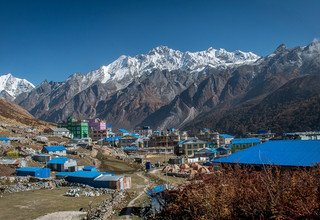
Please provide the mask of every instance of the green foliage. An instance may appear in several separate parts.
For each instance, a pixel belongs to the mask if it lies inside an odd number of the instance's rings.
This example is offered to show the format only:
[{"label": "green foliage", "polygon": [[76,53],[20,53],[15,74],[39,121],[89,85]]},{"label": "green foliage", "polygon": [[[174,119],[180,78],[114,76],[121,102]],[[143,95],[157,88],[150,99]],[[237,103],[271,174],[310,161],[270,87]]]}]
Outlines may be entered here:
[{"label": "green foliage", "polygon": [[19,156],[19,152],[17,151],[12,150],[7,152],[7,156],[13,158],[18,158]]}]

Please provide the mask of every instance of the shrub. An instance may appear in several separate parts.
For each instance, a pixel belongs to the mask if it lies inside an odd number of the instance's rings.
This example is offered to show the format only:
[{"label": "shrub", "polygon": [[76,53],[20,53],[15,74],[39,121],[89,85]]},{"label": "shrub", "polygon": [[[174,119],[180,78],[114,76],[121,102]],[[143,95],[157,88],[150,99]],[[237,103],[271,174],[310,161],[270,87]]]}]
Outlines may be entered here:
[{"label": "shrub", "polygon": [[13,151],[8,151],[6,155],[9,157],[16,158],[20,157],[19,156],[19,152],[17,151],[11,150]]},{"label": "shrub", "polygon": [[226,167],[225,169],[208,175],[199,176],[188,184],[180,187],[176,190],[168,191],[163,197],[166,201],[166,205],[161,212],[155,217],[161,219],[248,219],[246,218],[257,219],[271,218],[278,219],[295,219],[299,218],[320,219],[320,167],[310,169],[290,170],[284,170],[274,167],[270,167],[266,168],[261,171],[257,171],[249,167],[242,168],[238,167]]}]

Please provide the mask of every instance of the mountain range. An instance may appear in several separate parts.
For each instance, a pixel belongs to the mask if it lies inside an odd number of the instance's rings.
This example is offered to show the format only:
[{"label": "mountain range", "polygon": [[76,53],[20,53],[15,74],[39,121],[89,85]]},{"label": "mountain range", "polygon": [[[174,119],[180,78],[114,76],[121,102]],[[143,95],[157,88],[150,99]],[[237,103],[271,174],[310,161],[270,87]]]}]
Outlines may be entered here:
[{"label": "mountain range", "polygon": [[89,118],[98,117],[106,120],[116,127],[133,128],[140,125],[149,125],[154,128],[161,129],[176,127],[190,130],[207,127],[217,130],[238,133],[256,130],[260,128],[271,129],[276,132],[287,131],[319,129],[320,121],[319,93],[320,71],[320,41],[315,41],[306,46],[291,48],[280,45],[271,55],[260,57],[250,52],[235,51],[229,52],[223,49],[213,49],[197,52],[183,52],[162,46],[153,49],[147,53],[132,57],[128,56],[122,56],[110,64],[83,75],[76,73],[63,82],[49,82],[45,81],[34,89],[16,95],[15,102],[28,110],[31,114],[40,119],[55,122],[64,120],[71,115],[80,118]]}]

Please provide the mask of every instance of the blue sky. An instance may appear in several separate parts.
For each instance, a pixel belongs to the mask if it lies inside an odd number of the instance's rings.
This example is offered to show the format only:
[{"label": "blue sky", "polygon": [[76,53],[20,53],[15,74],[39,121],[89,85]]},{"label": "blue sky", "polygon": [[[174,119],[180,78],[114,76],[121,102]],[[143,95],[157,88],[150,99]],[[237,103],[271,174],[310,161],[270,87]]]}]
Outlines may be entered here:
[{"label": "blue sky", "polygon": [[174,49],[194,51],[204,50],[210,47],[236,50],[251,51],[259,55],[265,55],[272,52],[279,44],[284,43],[289,47],[308,44],[314,39],[320,37],[320,1],[314,0],[297,1],[293,0],[244,1],[232,0],[216,1],[196,0],[192,1],[184,0],[117,0],[111,1],[85,0],[19,0],[0,0],[0,75],[9,72],[37,84],[44,80],[62,81],[75,72],[86,73],[114,60],[123,54],[132,56],[140,53],[144,53],[159,45],[166,45]]}]

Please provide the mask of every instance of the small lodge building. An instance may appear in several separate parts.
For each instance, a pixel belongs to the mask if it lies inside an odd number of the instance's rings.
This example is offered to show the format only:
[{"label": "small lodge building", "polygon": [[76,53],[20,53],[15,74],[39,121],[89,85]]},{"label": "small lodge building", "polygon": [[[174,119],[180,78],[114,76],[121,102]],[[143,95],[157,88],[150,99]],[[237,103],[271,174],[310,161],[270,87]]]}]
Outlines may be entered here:
[{"label": "small lodge building", "polygon": [[10,138],[6,137],[0,137],[0,144],[5,145],[10,145],[11,143]]},{"label": "small lodge building", "polygon": [[55,157],[57,158],[53,158],[47,163],[47,167],[54,171],[62,172],[67,171],[76,171],[77,169],[77,164],[76,160],[70,159],[66,157]]},{"label": "small lodge building", "polygon": [[260,129],[255,133],[248,133],[247,136],[250,137],[260,138],[262,142],[268,141],[272,139],[274,139],[276,134],[271,132],[270,130]]},{"label": "small lodge building", "polygon": [[229,145],[234,138],[234,136],[227,134],[219,134],[219,146],[224,146]]},{"label": "small lodge building", "polygon": [[47,162],[51,159],[51,155],[49,154],[36,154],[32,156],[32,159],[39,162]]},{"label": "small lodge building", "polygon": [[33,167],[21,167],[16,169],[16,175],[19,176],[30,176],[40,178],[49,178],[50,176],[50,170],[49,168]]},{"label": "small lodge building", "polygon": [[78,171],[74,172],[61,172],[56,175],[57,178],[63,178],[69,182],[83,184],[91,186],[97,188],[107,188],[119,190],[122,190],[131,188],[131,177],[121,176],[117,176],[110,173],[91,171]]},{"label": "small lodge building", "polygon": [[213,148],[205,148],[198,150],[194,152],[194,156],[196,159],[197,157],[199,161],[207,161],[216,157],[217,155],[217,150]]},{"label": "small lodge building", "polygon": [[59,137],[66,137],[71,138],[72,135],[71,135],[70,131],[66,128],[60,127],[62,128],[50,128],[45,130],[44,133],[54,136]]},{"label": "small lodge building", "polygon": [[99,170],[94,166],[86,165],[88,166],[84,166],[82,170],[85,171],[91,171],[92,173],[92,171],[96,172]]},{"label": "small lodge building", "polygon": [[101,139],[101,142],[104,144],[108,144],[113,147],[118,147],[119,143],[119,141],[121,138],[121,136],[116,136],[112,137],[106,138]]},{"label": "small lodge building", "polygon": [[181,140],[180,137],[179,133],[175,132],[170,132],[154,131],[154,132],[152,136],[151,135],[146,145],[144,146],[151,147],[172,147],[176,146],[179,141]]},{"label": "small lodge building", "polygon": [[232,153],[254,146],[258,144],[261,144],[262,142],[260,138],[236,138],[232,140],[229,146],[230,146],[231,150]]},{"label": "small lodge building", "polygon": [[261,167],[266,165],[277,166],[284,168],[311,167],[316,166],[320,164],[320,140],[310,140],[306,141],[300,140],[280,140],[274,141],[272,140],[267,142],[254,146],[232,154],[232,155],[218,159],[213,161],[215,163],[219,163],[223,165],[228,164],[251,165],[257,167]]},{"label": "small lodge building", "polygon": [[211,130],[207,128],[204,128],[200,130],[199,134],[197,134],[197,137],[202,140],[212,143],[213,146],[216,147],[220,146],[219,137],[219,133],[214,131],[211,131]]},{"label": "small lodge building", "polygon": [[44,146],[42,150],[42,154],[43,153],[51,155],[66,156],[66,148],[63,146]]},{"label": "small lodge building", "polygon": [[316,132],[314,131],[312,132],[301,132],[285,133],[283,135],[283,139],[288,140],[320,140],[320,131]]},{"label": "small lodge building", "polygon": [[137,141],[138,137],[134,135],[127,135],[123,136],[123,137],[119,139],[119,143],[120,147],[124,147],[128,146],[135,145],[136,141]]},{"label": "small lodge building", "polygon": [[117,134],[117,136],[124,136],[129,135],[129,131],[123,128],[119,128]]},{"label": "small lodge building", "polygon": [[183,155],[189,157],[194,157],[196,151],[207,147],[207,142],[205,141],[199,140],[199,139],[195,137],[193,138],[189,138],[189,139],[178,142],[178,143],[175,148],[175,154],[178,156]]},{"label": "small lodge building", "polygon": [[216,148],[216,157],[220,157],[227,156],[231,154],[231,150],[230,148],[221,146],[222,147]]}]

